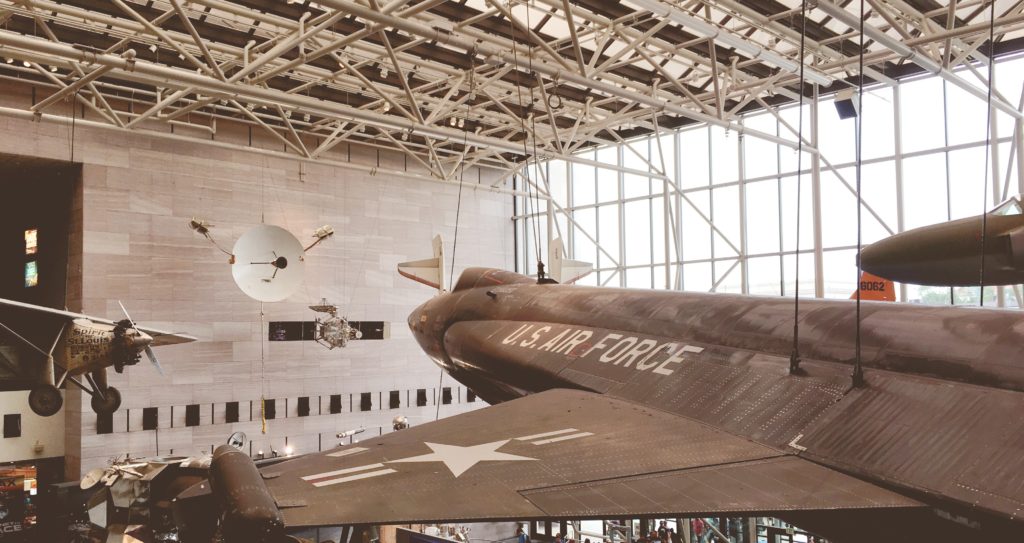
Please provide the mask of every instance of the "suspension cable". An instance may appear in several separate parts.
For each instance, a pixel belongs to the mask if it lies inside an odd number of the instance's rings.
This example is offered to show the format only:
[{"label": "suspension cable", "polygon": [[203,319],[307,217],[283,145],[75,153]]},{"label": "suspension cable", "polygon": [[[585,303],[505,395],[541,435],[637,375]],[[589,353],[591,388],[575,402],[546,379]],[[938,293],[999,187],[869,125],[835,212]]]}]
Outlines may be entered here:
[{"label": "suspension cable", "polygon": [[[449,275],[449,291],[452,290],[453,281],[455,273],[455,261],[460,223],[461,205],[464,181],[465,165],[465,160],[468,153],[467,145],[469,126],[468,120],[470,108],[468,99],[465,117],[463,124],[463,153],[459,165],[460,170],[459,177],[457,204],[451,262],[451,272]],[[471,53],[471,70],[475,72],[475,53]],[[471,79],[469,93],[473,92],[472,83]],[[439,265],[444,266],[442,261]]]},{"label": "suspension cable", "polygon": [[799,333],[800,270],[801,201],[803,164],[804,118],[805,84],[805,53],[807,9],[807,0],[803,0],[801,4],[801,34],[799,48],[800,67],[799,72],[799,91],[798,124],[796,214],[795,269],[794,311],[793,322],[793,342],[789,370],[792,375],[800,372]]},{"label": "suspension cable", "polygon": [[989,5],[989,32],[987,53],[988,59],[988,80],[986,102],[985,168],[982,177],[982,221],[980,241],[979,260],[979,306],[984,308],[985,284],[985,248],[987,233],[988,201],[988,181],[991,153],[992,140],[991,136],[993,111],[992,110],[994,66],[995,62],[994,55],[995,0],[990,0]]},{"label": "suspension cable", "polygon": [[[523,154],[525,163],[523,173],[527,195],[527,221],[528,227],[532,222],[532,234],[535,256],[539,268],[543,265],[541,255],[538,211],[540,198],[539,192],[535,195],[538,203],[534,204],[534,192],[531,188],[531,179],[529,171],[529,138],[526,121],[523,115],[525,109],[520,72],[517,67],[516,72],[516,86],[520,125],[523,136]],[[509,25],[512,44],[512,51],[515,65],[519,67],[518,54],[518,44],[515,27],[513,20],[512,4],[509,3]],[[532,45],[527,44],[529,49],[528,58],[528,64],[531,76],[533,73],[533,61]],[[527,4],[527,28],[530,29],[530,8]],[[534,137],[534,149],[536,144]],[[529,211],[532,206],[533,212]],[[530,107],[532,111],[532,101]]]},{"label": "suspension cable", "polygon": [[864,114],[864,108],[863,91],[864,87],[865,7],[865,0],[860,0],[859,31],[860,35],[858,67],[857,112],[855,119],[856,141],[855,149],[856,153],[856,185],[857,207],[857,269],[856,273],[855,356],[855,365],[851,377],[853,387],[861,387],[864,383],[862,364],[861,309],[862,296],[860,285],[862,270],[861,258],[862,244],[862,138],[862,122]]},{"label": "suspension cable", "polygon": [[[455,262],[460,222],[462,196],[464,183],[465,161],[469,150],[467,146],[468,142],[469,120],[471,106],[467,99],[465,118],[463,122],[463,129],[462,156],[459,163],[459,184],[454,235],[451,259],[451,272],[449,276],[449,292],[451,292],[455,273]],[[440,410],[443,400],[443,381],[446,369],[440,368],[439,383],[435,400],[436,407],[435,412],[435,421],[439,419]],[[471,69],[475,71],[475,52],[472,52]],[[469,92],[473,92],[471,80]],[[444,262],[439,262],[439,266],[444,266]]]}]

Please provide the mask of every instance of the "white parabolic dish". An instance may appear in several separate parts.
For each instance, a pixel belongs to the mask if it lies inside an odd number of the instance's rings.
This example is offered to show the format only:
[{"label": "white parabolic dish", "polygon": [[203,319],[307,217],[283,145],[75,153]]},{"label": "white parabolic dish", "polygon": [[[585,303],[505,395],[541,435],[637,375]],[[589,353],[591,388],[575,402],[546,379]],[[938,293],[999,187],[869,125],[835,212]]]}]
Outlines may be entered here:
[{"label": "white parabolic dish", "polygon": [[281,227],[270,225],[260,225],[249,230],[238,239],[233,248],[235,262],[232,266],[233,277],[238,287],[248,296],[259,301],[274,302],[283,300],[294,294],[302,283],[304,274],[303,247],[297,238]]}]

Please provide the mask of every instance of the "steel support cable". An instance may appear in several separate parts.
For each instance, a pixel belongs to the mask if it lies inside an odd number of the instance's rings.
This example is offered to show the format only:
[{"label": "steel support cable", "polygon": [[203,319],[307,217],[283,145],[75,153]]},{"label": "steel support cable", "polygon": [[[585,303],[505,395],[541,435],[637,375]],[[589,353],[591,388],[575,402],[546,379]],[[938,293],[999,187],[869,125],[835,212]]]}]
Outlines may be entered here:
[{"label": "steel support cable", "polygon": [[[459,163],[459,187],[457,200],[456,217],[453,240],[453,245],[451,259],[451,272],[449,276],[449,293],[452,289],[455,272],[455,261],[457,248],[461,211],[461,204],[464,180],[465,166],[465,158],[468,153],[468,124],[464,123],[463,131],[465,136],[463,140],[463,153]],[[441,368],[440,372],[438,389],[435,398],[436,407],[435,412],[435,421],[439,419],[440,407],[442,403],[443,391],[443,379],[445,372],[444,368]],[[470,107],[467,100],[465,117],[468,119],[470,111]],[[470,92],[473,92],[472,81],[470,83]],[[475,62],[472,62],[472,69],[475,70]],[[444,266],[444,262],[439,262],[439,266]]]},{"label": "steel support cable", "polygon": [[979,262],[979,306],[984,308],[985,282],[985,246],[987,234],[988,200],[988,186],[989,167],[992,154],[991,150],[992,140],[991,136],[993,111],[992,109],[994,68],[995,60],[993,56],[994,48],[995,8],[995,1],[991,0],[989,4],[990,14],[987,58],[988,56],[988,77],[986,110],[985,165],[982,177],[982,222],[980,239]]},{"label": "steel support cable", "polygon": [[[533,191],[536,199],[534,204],[535,230],[537,240],[536,247],[538,280],[542,280],[545,273],[543,267],[543,253],[540,247],[541,238],[539,233],[541,196],[539,186]],[[533,150],[534,170],[537,176],[540,177],[540,168],[538,158],[536,136],[536,120],[532,112],[535,101],[534,87],[531,83],[529,108],[532,113],[529,115],[531,142]],[[533,47],[531,43],[529,50],[528,63],[530,70],[529,78],[543,85],[542,81],[533,70]],[[530,4],[526,4],[526,28],[532,28],[530,13],[531,9]],[[557,138],[557,128],[552,120],[552,128]],[[533,179],[535,185],[539,180]],[[528,33],[526,38],[530,38]],[[526,141],[524,139],[524,148]]]},{"label": "steel support cable", "polygon": [[799,333],[800,268],[800,247],[802,174],[804,115],[805,83],[804,71],[805,63],[807,4],[807,0],[801,0],[801,34],[799,48],[799,97],[798,114],[797,179],[796,202],[795,277],[793,329],[793,342],[789,370],[792,375],[800,372]]},{"label": "steel support cable", "polygon": [[[526,121],[523,117],[524,106],[520,73],[517,67],[516,74],[516,87],[521,129],[523,136],[523,154],[525,163],[523,175],[526,181],[525,186],[527,194],[527,224],[533,224],[532,236],[534,243],[534,249],[538,270],[543,266],[540,249],[539,220],[538,214],[539,202],[539,194],[537,194],[538,202],[535,206],[531,189],[529,166],[529,148]],[[512,51],[515,66],[519,67],[517,40],[515,29],[515,25],[511,19],[512,13],[510,7],[509,18],[510,36],[513,44]],[[532,45],[528,59],[528,64],[532,76],[533,71],[532,56]],[[529,29],[529,6],[527,6],[527,26]],[[528,210],[533,206],[533,214]]]},{"label": "steel support cable", "polygon": [[858,388],[864,385],[864,381],[862,365],[861,309],[862,295],[860,287],[862,269],[861,259],[862,243],[862,124],[864,110],[863,97],[864,82],[865,12],[865,0],[860,0],[859,29],[860,36],[858,66],[857,113],[855,120],[856,139],[855,143],[856,163],[857,229],[856,259],[857,263],[855,290],[856,299],[855,326],[855,363],[851,378],[853,387]]}]

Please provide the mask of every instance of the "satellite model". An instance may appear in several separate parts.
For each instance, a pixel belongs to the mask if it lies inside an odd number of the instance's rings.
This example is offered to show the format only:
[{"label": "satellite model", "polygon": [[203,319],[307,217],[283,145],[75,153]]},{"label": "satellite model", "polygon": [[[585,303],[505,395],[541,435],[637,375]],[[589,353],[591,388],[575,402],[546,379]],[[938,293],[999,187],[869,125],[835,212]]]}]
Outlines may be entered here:
[{"label": "satellite model", "polygon": [[308,307],[318,313],[325,313],[330,316],[322,320],[318,316],[315,321],[315,341],[331,349],[338,347],[346,347],[350,340],[362,338],[362,332],[351,326],[348,320],[344,317],[338,316],[338,306],[327,302],[326,298],[322,298],[319,304]]},{"label": "satellite model", "polygon": [[327,224],[319,228],[314,233],[315,240],[304,248],[297,238],[281,227],[272,225],[259,225],[244,233],[236,242],[231,253],[225,250],[212,237],[209,230],[213,225],[202,219],[194,217],[189,222],[189,228],[203,235],[220,250],[228,255],[235,284],[249,297],[262,302],[275,302],[283,300],[295,293],[302,284],[304,272],[304,254],[335,233],[333,228]]}]

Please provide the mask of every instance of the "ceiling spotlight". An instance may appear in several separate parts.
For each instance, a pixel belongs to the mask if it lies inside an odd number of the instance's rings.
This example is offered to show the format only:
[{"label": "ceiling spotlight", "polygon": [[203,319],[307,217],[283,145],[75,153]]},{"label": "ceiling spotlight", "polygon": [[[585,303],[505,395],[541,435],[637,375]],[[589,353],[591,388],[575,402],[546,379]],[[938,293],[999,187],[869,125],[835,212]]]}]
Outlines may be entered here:
[{"label": "ceiling spotlight", "polygon": [[49,71],[55,73],[59,70],[58,69],[56,66],[51,65],[49,68]]},{"label": "ceiling spotlight", "polygon": [[454,116],[453,115],[450,119],[450,125],[454,127],[457,123],[457,118]]},{"label": "ceiling spotlight", "polygon": [[6,63],[9,64],[13,64],[14,60],[13,58],[7,57],[6,59]]},{"label": "ceiling spotlight", "polygon": [[292,111],[290,110],[285,110],[284,113],[285,117],[289,119],[290,119],[292,115]]},{"label": "ceiling spotlight", "polygon": [[408,133],[406,132],[402,132],[401,136],[401,140],[404,141],[408,141]]},{"label": "ceiling spotlight", "polygon": [[383,106],[383,110],[385,113],[389,112],[391,108],[391,104],[389,102],[385,102]]},{"label": "ceiling spotlight", "polygon": [[306,122],[310,122],[311,118],[311,116],[309,113],[305,113],[303,117],[303,120]]},{"label": "ceiling spotlight", "polygon": [[389,72],[388,69],[384,68],[381,68],[380,73],[380,77],[382,78],[386,78],[389,76]]},{"label": "ceiling spotlight", "polygon": [[284,452],[285,456],[290,456],[294,454],[294,448],[290,445],[286,445],[285,449],[284,447]]},{"label": "ceiling spotlight", "polygon": [[178,57],[180,60],[184,60],[185,59],[184,55],[179,53]]},{"label": "ceiling spotlight", "polygon": [[23,61],[23,66],[27,68],[32,66],[31,65],[30,62],[26,61]]},{"label": "ceiling spotlight", "polygon": [[148,47],[148,48],[151,52],[156,53],[158,48],[156,44],[153,44]]},{"label": "ceiling spotlight", "polygon": [[460,118],[458,121],[458,126],[459,128],[463,128],[465,126],[465,122],[464,119]]}]

